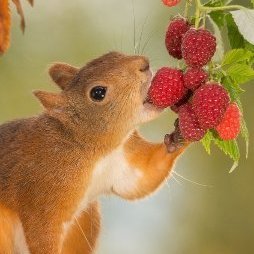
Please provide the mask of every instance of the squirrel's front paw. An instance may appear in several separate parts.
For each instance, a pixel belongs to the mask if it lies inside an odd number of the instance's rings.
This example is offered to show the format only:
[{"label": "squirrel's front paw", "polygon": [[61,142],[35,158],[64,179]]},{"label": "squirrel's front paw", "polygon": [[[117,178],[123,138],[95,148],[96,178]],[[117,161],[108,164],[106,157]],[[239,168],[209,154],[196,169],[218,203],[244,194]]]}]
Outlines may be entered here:
[{"label": "squirrel's front paw", "polygon": [[179,123],[178,118],[175,122],[175,131],[170,134],[166,134],[164,140],[164,142],[166,146],[169,153],[173,153],[174,152],[178,149],[182,147],[185,143],[185,141],[181,134],[179,126]]}]

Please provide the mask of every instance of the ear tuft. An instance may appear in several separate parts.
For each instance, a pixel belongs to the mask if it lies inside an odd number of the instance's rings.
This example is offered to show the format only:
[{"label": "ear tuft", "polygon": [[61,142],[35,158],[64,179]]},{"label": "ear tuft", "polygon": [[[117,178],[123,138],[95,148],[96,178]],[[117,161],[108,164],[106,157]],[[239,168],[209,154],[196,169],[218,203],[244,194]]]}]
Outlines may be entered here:
[{"label": "ear tuft", "polygon": [[64,106],[65,102],[64,98],[59,94],[42,91],[36,90],[38,91],[33,91],[33,93],[39,100],[44,107],[45,109],[49,110],[62,108]]},{"label": "ear tuft", "polygon": [[79,70],[79,69],[70,65],[63,63],[54,63],[49,69],[49,74],[53,81],[63,90],[67,87],[70,82],[78,72]]}]

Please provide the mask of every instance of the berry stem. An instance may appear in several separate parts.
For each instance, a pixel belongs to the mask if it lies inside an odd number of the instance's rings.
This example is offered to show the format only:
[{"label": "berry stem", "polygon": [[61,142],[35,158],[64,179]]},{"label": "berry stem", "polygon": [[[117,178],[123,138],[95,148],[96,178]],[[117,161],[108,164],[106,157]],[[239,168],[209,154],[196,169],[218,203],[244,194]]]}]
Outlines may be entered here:
[{"label": "berry stem", "polygon": [[190,0],[186,0],[185,5],[184,13],[184,17],[187,18],[188,17],[190,2]]},{"label": "berry stem", "polygon": [[202,6],[200,2],[200,0],[195,0],[196,4],[195,17],[195,28],[198,29],[200,20],[200,7]]},{"label": "berry stem", "polygon": [[209,62],[208,67],[208,71],[211,77],[212,76],[214,75],[214,67],[212,62]]}]

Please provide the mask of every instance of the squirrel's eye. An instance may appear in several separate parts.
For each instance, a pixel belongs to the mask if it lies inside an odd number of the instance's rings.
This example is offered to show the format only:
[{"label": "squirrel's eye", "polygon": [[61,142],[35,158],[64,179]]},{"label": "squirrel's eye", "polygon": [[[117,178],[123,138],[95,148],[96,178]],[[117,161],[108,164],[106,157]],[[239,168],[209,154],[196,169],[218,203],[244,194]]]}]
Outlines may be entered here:
[{"label": "squirrel's eye", "polygon": [[106,87],[100,86],[95,86],[97,87],[93,87],[90,92],[90,94],[91,98],[95,101],[102,101],[105,97],[107,89]]}]

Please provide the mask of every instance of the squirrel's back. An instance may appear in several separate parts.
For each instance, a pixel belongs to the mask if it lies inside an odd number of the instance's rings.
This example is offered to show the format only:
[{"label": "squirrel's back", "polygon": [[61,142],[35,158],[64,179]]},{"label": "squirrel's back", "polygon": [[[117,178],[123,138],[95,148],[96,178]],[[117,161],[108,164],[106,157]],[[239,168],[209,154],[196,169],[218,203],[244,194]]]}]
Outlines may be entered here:
[{"label": "squirrel's back", "polygon": [[[10,122],[0,125],[0,203],[9,206],[15,209],[18,202],[17,194],[25,191],[26,187],[35,182],[39,187],[40,183],[37,179],[38,176],[46,181],[48,178],[53,177],[56,172],[51,172],[48,166],[49,163],[61,165],[60,160],[64,161],[69,159],[71,161],[74,154],[79,148],[72,137],[71,131],[66,128],[60,121],[47,115],[42,114],[41,116],[23,119]],[[62,175],[64,176],[66,172],[62,171]],[[27,189],[27,194],[29,194],[29,189]]]},{"label": "squirrel's back", "polygon": [[9,203],[13,203],[14,199],[14,195],[8,195],[12,193],[15,187],[15,183],[13,181],[14,176],[13,174],[13,170],[20,162],[20,153],[22,153],[22,149],[24,146],[23,141],[25,140],[25,136],[28,136],[29,132],[27,126],[29,126],[33,119],[20,119],[22,120],[17,120],[0,125],[0,202],[4,201]]}]

